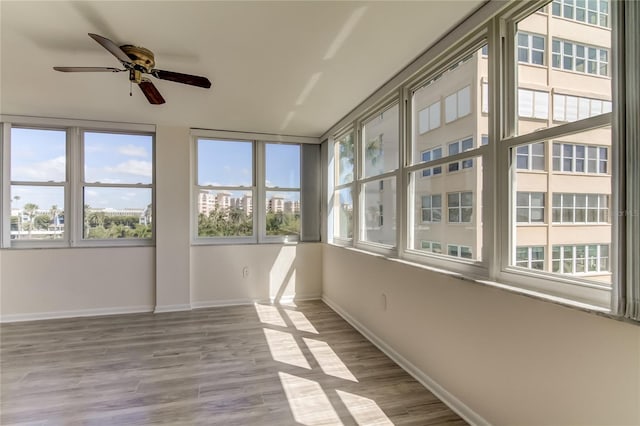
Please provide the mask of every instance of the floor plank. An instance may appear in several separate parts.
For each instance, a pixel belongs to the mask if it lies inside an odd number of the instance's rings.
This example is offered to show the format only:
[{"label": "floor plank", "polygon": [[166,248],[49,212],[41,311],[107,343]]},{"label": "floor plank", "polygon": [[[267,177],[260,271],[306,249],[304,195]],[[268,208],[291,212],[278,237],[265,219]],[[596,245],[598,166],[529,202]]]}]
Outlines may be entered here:
[{"label": "floor plank", "polygon": [[4,425],[200,425],[465,425],[464,421],[363,337],[321,301],[286,305],[266,305],[225,307],[159,314],[137,314],[3,324],[0,328],[1,410],[0,423]]}]

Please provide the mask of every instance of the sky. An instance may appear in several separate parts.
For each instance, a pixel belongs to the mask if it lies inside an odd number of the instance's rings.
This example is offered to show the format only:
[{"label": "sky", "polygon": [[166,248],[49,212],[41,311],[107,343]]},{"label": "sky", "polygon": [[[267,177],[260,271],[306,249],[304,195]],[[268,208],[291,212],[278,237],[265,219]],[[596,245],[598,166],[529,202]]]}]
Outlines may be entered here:
[{"label": "sky", "polygon": [[[83,146],[84,164],[84,180],[88,185],[84,191],[84,203],[96,208],[144,208],[151,203],[151,188],[113,188],[89,186],[93,183],[152,184],[152,137],[148,135],[136,135],[90,132],[85,132]],[[50,130],[13,128],[11,136],[11,180],[15,182],[64,182],[66,171],[66,134],[64,130]],[[198,145],[198,183],[202,185],[223,186],[252,186],[253,161],[252,157],[253,143],[242,141],[199,140]],[[299,199],[299,192],[290,193],[278,192],[276,188],[300,188],[300,145],[275,144],[266,144],[266,183],[269,190],[267,196],[282,195],[289,199]],[[62,211],[64,204],[64,189],[58,186],[11,185],[11,209],[21,208],[27,203],[37,204],[40,209],[48,210],[55,205]]]}]

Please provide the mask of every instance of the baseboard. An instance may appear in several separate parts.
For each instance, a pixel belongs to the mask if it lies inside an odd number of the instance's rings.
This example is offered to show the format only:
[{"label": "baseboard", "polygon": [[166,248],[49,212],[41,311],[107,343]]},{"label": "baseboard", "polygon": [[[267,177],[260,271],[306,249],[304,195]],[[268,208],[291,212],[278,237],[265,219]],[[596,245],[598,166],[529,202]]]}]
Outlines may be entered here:
[{"label": "baseboard", "polygon": [[180,311],[190,311],[193,307],[189,304],[177,304],[173,305],[160,305],[156,306],[153,312],[156,313],[177,312]]},{"label": "baseboard", "polygon": [[277,303],[284,303],[282,304],[292,303],[298,301],[305,301],[320,300],[322,299],[321,295],[317,295],[295,296],[281,297],[276,303],[275,298],[267,299],[253,299],[249,298],[205,301],[191,302],[192,309],[205,308],[230,306],[251,305],[258,303],[270,304]]},{"label": "baseboard", "polygon": [[135,313],[144,313],[153,312],[153,306],[149,305],[140,305],[138,306],[119,307],[64,311],[47,312],[23,314],[10,314],[0,316],[0,322],[4,323],[42,320],[83,317],[126,314]]},{"label": "baseboard", "polygon": [[281,297],[276,301],[274,297],[269,300],[270,303],[283,303],[283,304],[299,302],[321,300],[323,296],[319,295],[297,295],[285,296]]},{"label": "baseboard", "polygon": [[340,306],[325,295],[322,295],[322,301],[326,304],[370,341],[408,373],[412,376],[450,408],[467,422],[472,425],[483,426],[487,426],[491,424],[449,392],[424,372],[410,362],[344,310]]}]

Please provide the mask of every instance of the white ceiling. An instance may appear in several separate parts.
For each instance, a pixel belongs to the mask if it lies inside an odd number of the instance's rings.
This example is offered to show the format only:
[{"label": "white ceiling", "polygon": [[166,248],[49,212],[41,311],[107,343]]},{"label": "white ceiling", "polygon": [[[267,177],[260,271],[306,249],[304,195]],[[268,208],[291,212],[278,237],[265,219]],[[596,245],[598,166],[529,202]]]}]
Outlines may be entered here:
[{"label": "white ceiling", "polygon": [[[199,1],[48,1],[42,2],[1,0],[0,5],[1,51],[1,114],[9,114],[144,123],[307,136],[319,136],[440,37],[481,5],[483,0],[349,2]],[[118,61],[88,36],[88,32],[100,34],[119,44],[132,44],[145,47],[155,52],[157,69],[207,76],[214,83],[210,90],[152,79],[168,103],[160,106],[150,105],[136,86],[130,98],[127,73],[62,73],[52,70],[52,66],[119,66]]]}]

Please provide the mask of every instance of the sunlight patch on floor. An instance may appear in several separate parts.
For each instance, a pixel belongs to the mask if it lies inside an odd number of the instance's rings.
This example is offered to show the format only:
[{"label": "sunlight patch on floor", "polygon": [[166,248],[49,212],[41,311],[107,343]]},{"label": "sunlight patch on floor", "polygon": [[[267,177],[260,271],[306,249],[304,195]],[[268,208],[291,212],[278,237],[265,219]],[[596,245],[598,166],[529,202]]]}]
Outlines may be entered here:
[{"label": "sunlight patch on floor", "polygon": [[315,334],[319,334],[315,328],[302,312],[289,310],[284,310],[284,311],[294,325],[297,330],[311,333]]},{"label": "sunlight patch on floor", "polygon": [[294,418],[296,422],[307,426],[320,425],[343,425],[339,417],[325,393],[317,382],[299,377],[283,372],[279,372],[279,376]]},{"label": "sunlight patch on floor", "polygon": [[358,425],[393,426],[393,422],[389,419],[374,400],[340,390],[336,390],[338,395],[352,416],[356,421]]},{"label": "sunlight patch on floor", "polygon": [[276,361],[303,368],[310,370],[311,368],[306,358],[302,352],[295,339],[294,336],[289,333],[265,328],[263,330],[273,359]]},{"label": "sunlight patch on floor", "polygon": [[262,323],[283,327],[287,327],[287,325],[276,307],[267,305],[255,304],[255,308],[259,318]]},{"label": "sunlight patch on floor", "polygon": [[318,340],[306,338],[302,338],[317,361],[323,372],[328,375],[339,378],[355,382],[359,382],[333,350],[326,342]]}]

